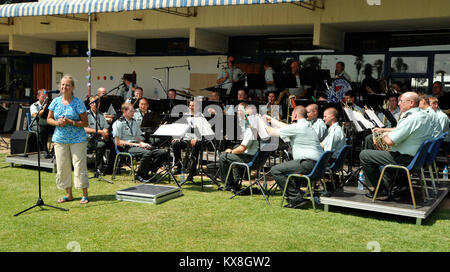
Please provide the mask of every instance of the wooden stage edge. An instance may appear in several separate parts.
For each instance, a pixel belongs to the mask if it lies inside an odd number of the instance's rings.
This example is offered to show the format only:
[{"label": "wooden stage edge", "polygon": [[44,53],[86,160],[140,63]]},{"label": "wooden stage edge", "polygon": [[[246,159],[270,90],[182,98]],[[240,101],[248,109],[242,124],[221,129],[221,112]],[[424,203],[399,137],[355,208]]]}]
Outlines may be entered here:
[{"label": "wooden stage edge", "polygon": [[420,188],[415,188],[414,192],[416,200],[416,208],[413,207],[411,197],[405,196],[398,201],[373,201],[364,195],[368,190],[359,191],[356,187],[350,186],[345,186],[343,190],[336,191],[331,197],[320,197],[320,203],[324,205],[324,209],[327,213],[329,210],[329,206],[333,206],[370,211],[401,216],[416,218],[416,224],[421,225],[423,219],[426,219],[444,199],[448,193],[449,189],[449,184],[446,182],[442,182],[437,186],[438,192],[436,197],[434,197],[430,185],[429,187],[430,199],[424,202],[422,199],[422,193]]}]

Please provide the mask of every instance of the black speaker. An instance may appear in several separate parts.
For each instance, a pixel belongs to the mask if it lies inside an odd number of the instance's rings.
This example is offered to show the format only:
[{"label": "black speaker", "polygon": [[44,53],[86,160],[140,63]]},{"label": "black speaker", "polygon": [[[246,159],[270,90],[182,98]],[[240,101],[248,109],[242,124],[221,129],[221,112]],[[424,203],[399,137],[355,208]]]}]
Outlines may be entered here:
[{"label": "black speaker", "polygon": [[17,131],[16,131],[11,135],[10,144],[10,148],[11,154],[23,154],[25,151],[27,136],[29,133],[27,153],[30,152],[37,152],[37,138],[35,133],[31,133],[27,131],[21,130]]},{"label": "black speaker", "polygon": [[16,122],[19,108],[19,104],[15,103],[14,103],[9,106],[8,111],[6,119],[4,123],[2,133],[11,133],[15,130],[16,126]]}]

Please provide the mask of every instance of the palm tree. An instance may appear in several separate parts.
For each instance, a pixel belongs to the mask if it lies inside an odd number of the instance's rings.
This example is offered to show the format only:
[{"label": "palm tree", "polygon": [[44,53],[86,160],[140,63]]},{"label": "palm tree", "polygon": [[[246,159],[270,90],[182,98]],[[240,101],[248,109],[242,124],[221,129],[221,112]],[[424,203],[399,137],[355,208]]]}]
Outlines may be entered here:
[{"label": "palm tree", "polygon": [[405,63],[404,62],[402,58],[398,57],[394,62],[394,64],[397,70],[397,72],[406,72],[408,69],[408,65]]},{"label": "palm tree", "polygon": [[384,62],[383,60],[379,59],[375,61],[373,65],[376,69],[377,73],[377,79],[380,79],[381,78],[381,74],[383,70]]},{"label": "palm tree", "polygon": [[364,59],[363,55],[358,55],[357,54],[356,59],[354,63],[356,67],[357,71],[357,75],[356,82],[359,82],[359,75],[362,68],[363,62],[364,64]]}]

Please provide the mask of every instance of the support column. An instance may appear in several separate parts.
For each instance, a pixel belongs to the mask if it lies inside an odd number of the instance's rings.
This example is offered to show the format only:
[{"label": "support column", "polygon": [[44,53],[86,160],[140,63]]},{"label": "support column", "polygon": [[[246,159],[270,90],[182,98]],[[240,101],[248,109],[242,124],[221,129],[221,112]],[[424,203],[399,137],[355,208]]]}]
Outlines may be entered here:
[{"label": "support column", "polygon": [[228,36],[213,32],[206,30],[193,27],[190,29],[189,44],[190,47],[206,50],[211,52],[224,53],[228,53]]},{"label": "support column", "polygon": [[130,54],[136,54],[136,39],[131,38],[103,32],[94,31],[92,37],[92,49],[121,53]]},{"label": "support column", "polygon": [[314,28],[313,45],[322,47],[324,48],[333,49],[337,51],[344,51],[345,36],[345,32],[334,27],[333,26],[320,23],[315,23]]},{"label": "support column", "polygon": [[36,53],[52,55],[56,55],[56,41],[38,38],[26,36],[15,35],[11,33],[9,35],[9,50],[20,51],[28,53],[33,52],[31,53]]}]

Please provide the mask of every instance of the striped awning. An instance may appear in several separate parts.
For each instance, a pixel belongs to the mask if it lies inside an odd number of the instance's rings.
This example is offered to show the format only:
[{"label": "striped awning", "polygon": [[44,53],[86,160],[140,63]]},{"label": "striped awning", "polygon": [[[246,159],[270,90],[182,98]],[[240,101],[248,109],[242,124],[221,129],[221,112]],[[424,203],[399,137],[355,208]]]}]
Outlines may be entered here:
[{"label": "striped awning", "polygon": [[308,2],[311,0],[42,0],[38,2],[32,2],[0,5],[0,18],[31,16],[64,15],[79,14],[87,14],[113,12],[131,11],[155,9],[168,8],[202,7],[209,6],[251,5],[254,4],[271,4],[295,2]]}]

